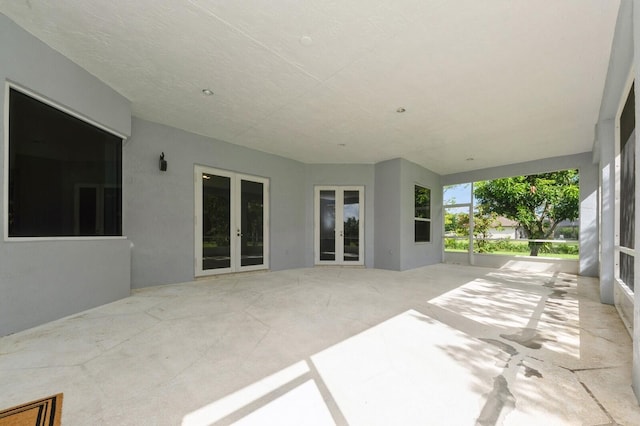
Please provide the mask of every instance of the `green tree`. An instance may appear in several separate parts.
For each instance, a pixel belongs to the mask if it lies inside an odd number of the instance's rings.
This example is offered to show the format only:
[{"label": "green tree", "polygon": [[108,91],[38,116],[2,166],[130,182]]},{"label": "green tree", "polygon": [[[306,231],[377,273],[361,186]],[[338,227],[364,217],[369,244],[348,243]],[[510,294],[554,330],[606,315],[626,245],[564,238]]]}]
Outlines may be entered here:
[{"label": "green tree", "polygon": [[[491,236],[490,229],[500,229],[500,224],[497,220],[497,214],[492,212],[485,212],[481,205],[476,213],[475,211],[473,220],[474,224],[473,230],[474,238],[476,242],[477,250],[480,253],[485,253],[493,251],[488,240]],[[464,213],[459,215],[457,233],[460,235],[468,235],[470,226],[469,221],[469,215]]]},{"label": "green tree", "polygon": [[[475,187],[474,194],[479,204],[484,211],[496,214],[513,220],[519,223],[528,239],[548,239],[553,233],[559,223],[565,220],[576,220],[579,213],[579,177],[577,169],[560,171],[535,175],[521,176],[478,182]],[[530,255],[536,257],[543,243],[537,242],[529,242]]]},{"label": "green tree", "polygon": [[446,212],[444,216],[444,225],[445,233],[458,233],[459,227],[459,220],[461,213],[450,213]]}]

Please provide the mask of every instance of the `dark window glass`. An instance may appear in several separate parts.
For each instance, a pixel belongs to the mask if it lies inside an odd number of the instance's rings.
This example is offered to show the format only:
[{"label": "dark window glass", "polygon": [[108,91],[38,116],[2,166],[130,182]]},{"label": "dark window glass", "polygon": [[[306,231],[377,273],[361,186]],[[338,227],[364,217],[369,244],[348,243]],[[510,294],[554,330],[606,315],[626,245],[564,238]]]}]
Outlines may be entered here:
[{"label": "dark window glass", "polygon": [[242,228],[241,235],[241,266],[260,265],[264,264],[264,225],[263,221],[264,215],[264,187],[263,183],[246,180],[241,180],[241,224]]},{"label": "dark window glass", "polygon": [[634,96],[635,89],[633,83],[631,88],[621,114],[620,121],[620,137],[621,145],[624,146],[629,139],[632,133],[635,128],[635,94]]},{"label": "dark window glass", "polygon": [[[620,180],[620,210],[619,214],[620,230],[620,246],[633,249],[635,245],[635,152],[635,115],[634,86],[632,86],[620,118],[620,161],[621,165]],[[634,288],[634,281],[633,257],[620,252],[619,277],[632,291]]]},{"label": "dark window glass", "polygon": [[122,236],[122,139],[18,91],[11,89],[9,103],[9,237]]},{"label": "dark window glass", "polygon": [[430,219],[430,189],[415,185],[414,191],[415,197],[415,218],[423,218]]},{"label": "dark window glass", "polygon": [[430,221],[431,217],[430,202],[430,189],[418,185],[414,185],[414,214],[415,242],[430,242]]},{"label": "dark window glass", "polygon": [[634,291],[634,260],[633,256],[621,252],[619,257],[620,267],[620,280],[628,286],[631,291]]},{"label": "dark window glass", "polygon": [[336,219],[336,192],[332,190],[320,190],[320,261],[332,261],[336,260],[336,241],[335,237]]},{"label": "dark window glass", "polygon": [[425,221],[415,220],[415,242],[430,242],[430,221]]},{"label": "dark window glass", "polygon": [[203,191],[203,251],[202,256],[204,270],[227,268],[231,268],[231,245],[231,181],[229,177],[204,173],[202,177]]},{"label": "dark window glass", "polygon": [[343,228],[344,232],[343,247],[343,260],[349,262],[355,262],[359,261],[360,242],[359,236],[360,232],[360,225],[359,221],[360,215],[360,191],[356,190],[344,190],[343,215]]}]

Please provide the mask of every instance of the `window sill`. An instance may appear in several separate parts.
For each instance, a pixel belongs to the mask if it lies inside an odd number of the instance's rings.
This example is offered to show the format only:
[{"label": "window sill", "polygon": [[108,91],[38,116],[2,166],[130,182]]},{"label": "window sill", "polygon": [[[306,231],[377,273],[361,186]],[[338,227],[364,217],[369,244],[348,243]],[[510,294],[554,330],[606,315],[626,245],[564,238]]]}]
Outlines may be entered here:
[{"label": "window sill", "polygon": [[128,238],[125,236],[92,236],[80,237],[75,236],[71,237],[5,237],[3,241],[8,243],[19,242],[46,242],[69,241],[97,241],[120,240],[125,240]]}]

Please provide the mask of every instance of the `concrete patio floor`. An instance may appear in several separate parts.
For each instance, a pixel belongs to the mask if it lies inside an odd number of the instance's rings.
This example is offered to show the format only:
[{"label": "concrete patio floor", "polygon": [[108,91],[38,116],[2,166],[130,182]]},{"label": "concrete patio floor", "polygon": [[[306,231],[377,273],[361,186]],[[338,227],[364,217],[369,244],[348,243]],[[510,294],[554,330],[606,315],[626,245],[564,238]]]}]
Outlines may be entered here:
[{"label": "concrete patio floor", "polygon": [[139,290],[126,299],[0,339],[0,409],[63,391],[63,425],[121,425],[288,424],[419,425],[640,424],[640,412],[630,386],[632,343],[614,307],[598,303],[598,280],[559,273],[540,264],[517,272],[512,269],[490,269],[441,264],[403,272],[341,268],[317,268],[224,277]]}]

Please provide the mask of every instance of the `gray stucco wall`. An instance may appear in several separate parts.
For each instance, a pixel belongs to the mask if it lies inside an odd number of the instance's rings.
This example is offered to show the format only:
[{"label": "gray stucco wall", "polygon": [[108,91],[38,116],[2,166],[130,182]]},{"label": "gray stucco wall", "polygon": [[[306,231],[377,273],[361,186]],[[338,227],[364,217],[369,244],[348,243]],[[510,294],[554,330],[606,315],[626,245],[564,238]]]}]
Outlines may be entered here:
[{"label": "gray stucco wall", "polygon": [[[55,102],[96,121],[106,127],[126,136],[131,133],[131,111],[129,101],[95,77],[24,30],[4,15],[0,14],[0,74],[3,82],[7,80],[17,83]],[[1,94],[4,98],[4,87]]]},{"label": "gray stucco wall", "polygon": [[[401,158],[381,162],[375,165],[375,209],[376,215],[375,238],[375,267],[383,269],[404,270],[442,262],[442,187],[440,181],[440,176],[412,162]],[[431,189],[431,207],[432,211],[431,234],[431,243],[415,243],[414,232],[414,187],[415,183]]]},{"label": "gray stucco wall", "polygon": [[448,185],[492,179],[503,177],[533,174],[573,168],[579,169],[580,175],[580,234],[579,241],[580,257],[579,274],[589,276],[597,276],[599,268],[598,249],[598,237],[599,233],[597,211],[599,180],[598,166],[592,163],[592,152],[573,155],[550,158],[463,173],[442,176],[442,185]]},{"label": "gray stucco wall", "polygon": [[394,159],[375,164],[375,199],[374,206],[376,215],[375,230],[375,267],[381,269],[397,270],[401,269],[401,193],[401,159]]},{"label": "gray stucco wall", "polygon": [[[401,260],[400,269],[404,270],[442,262],[443,242],[442,234],[443,226],[442,217],[443,213],[442,204],[442,186],[440,182],[440,176],[410,161],[401,159],[401,198],[400,202],[401,210],[401,243]],[[431,241],[427,243],[415,243],[414,217],[415,213],[414,187],[417,184],[431,189]]]},{"label": "gray stucco wall", "polygon": [[[131,137],[124,148],[125,211],[126,235],[133,242],[131,279],[133,288],[189,281],[194,279],[194,219],[195,211],[194,188],[194,166],[197,164],[270,179],[270,269],[277,270],[302,267],[305,263],[305,255],[313,246],[306,246],[305,223],[305,166],[299,162],[201,136],[160,124],[134,118]],[[159,171],[158,158],[163,151],[169,167],[166,172]]]},{"label": "gray stucco wall", "polygon": [[374,202],[375,197],[374,190],[374,178],[375,170],[373,165],[361,164],[354,165],[350,164],[307,164],[306,169],[306,184],[305,188],[306,200],[306,224],[305,266],[314,266],[314,231],[315,227],[314,220],[315,206],[314,193],[314,186],[319,185],[356,186],[361,185],[365,187],[364,202],[365,202],[364,233],[365,267],[374,267],[374,230],[375,226],[374,215],[375,211]]},{"label": "gray stucco wall", "polygon": [[[127,296],[130,291],[129,269],[130,261],[130,244],[124,239],[100,240],[87,238],[80,241],[5,241],[4,226],[0,228],[0,335],[8,334]],[[130,105],[128,100],[76,65],[17,26],[4,15],[0,15],[0,81],[15,83],[126,136],[130,133]],[[5,88],[4,84],[0,93],[0,115],[5,118]],[[6,184],[3,172],[0,176],[0,196],[4,201]],[[4,120],[0,120],[0,133],[3,137],[3,144],[7,144]],[[0,212],[2,224],[7,220],[4,206]],[[4,148],[0,152],[0,163],[5,167]]]}]

